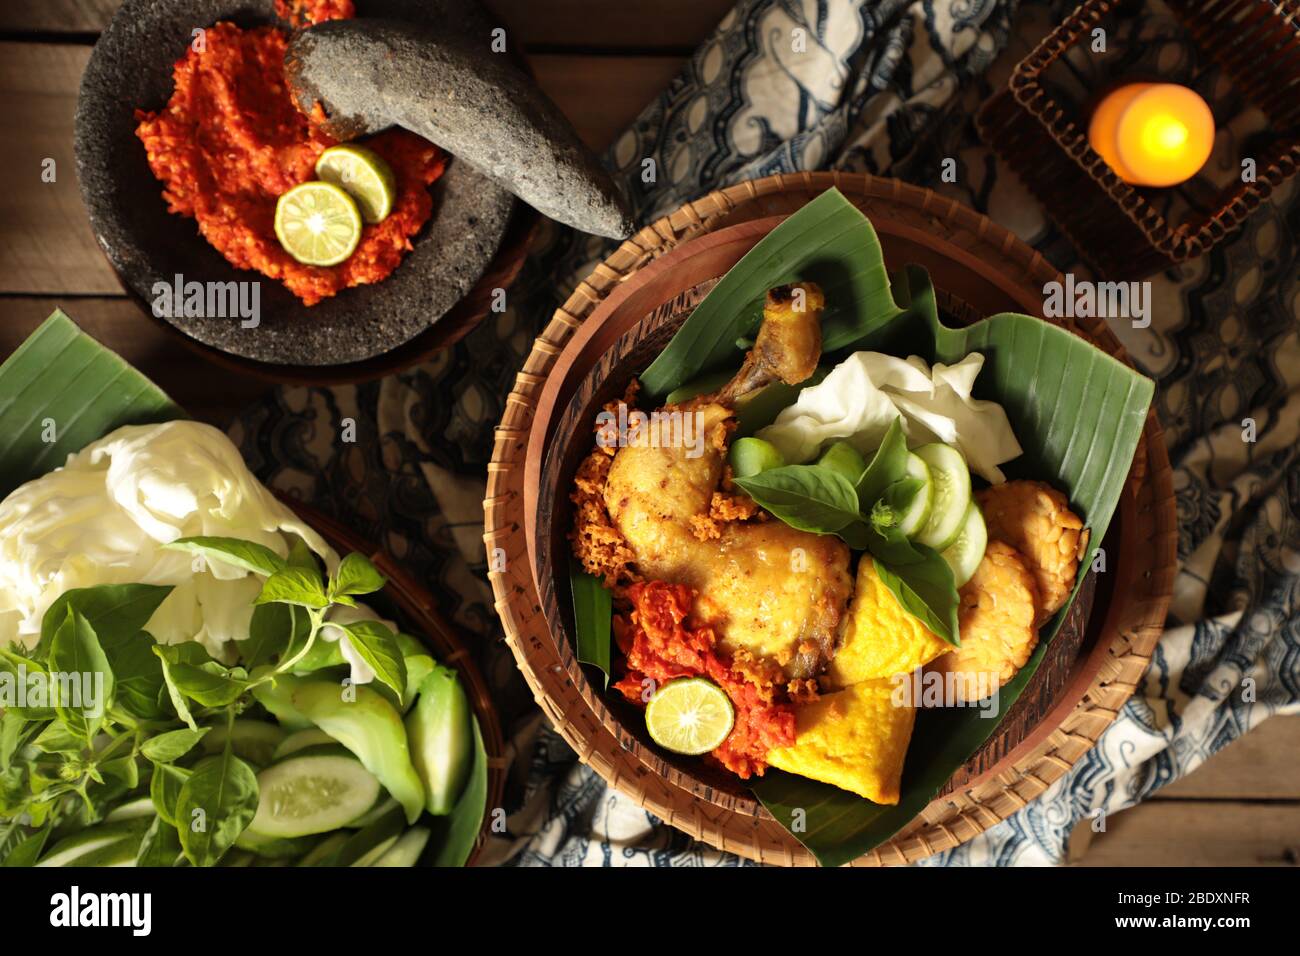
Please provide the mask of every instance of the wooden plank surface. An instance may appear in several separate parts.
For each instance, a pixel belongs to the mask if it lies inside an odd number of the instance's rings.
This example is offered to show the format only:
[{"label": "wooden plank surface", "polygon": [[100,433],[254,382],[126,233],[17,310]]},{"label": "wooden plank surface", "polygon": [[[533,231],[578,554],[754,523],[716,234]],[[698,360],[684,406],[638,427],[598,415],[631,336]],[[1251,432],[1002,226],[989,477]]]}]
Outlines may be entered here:
[{"label": "wooden plank surface", "polygon": [[7,357],[56,308],[61,308],[86,332],[115,351],[160,386],[195,418],[223,428],[244,407],[273,386],[249,377],[230,375],[176,342],[176,338],[160,329],[132,300],[126,298],[8,297],[0,297],[0,358]]},{"label": "wooden plank surface", "polygon": [[[0,156],[0,169],[10,187],[0,191],[0,278],[0,293],[116,294],[120,289],[92,234],[79,195],[72,150],[73,125],[78,87],[91,48],[83,45],[0,42],[0,140],[9,145]],[[544,55],[531,58],[540,85],[572,119],[582,138],[597,149],[605,147],[680,70],[681,57],[609,57],[566,55]],[[56,182],[41,182],[42,164],[47,157],[55,160]]]},{"label": "wooden plank surface", "polygon": [[[652,49],[687,50],[694,47],[730,10],[734,0],[541,0],[488,0],[487,4],[525,45],[530,47],[590,49],[596,47],[643,50]],[[0,32],[14,34],[23,32],[85,34],[101,31],[119,5],[119,0],[4,0],[0,5]],[[357,5],[364,14],[364,0]]]},{"label": "wooden plank surface", "polygon": [[1193,801],[1153,800],[1111,816],[1105,833],[1095,834],[1079,865],[1090,867],[1136,866],[1182,866],[1205,867],[1244,866],[1300,866],[1300,802],[1268,803],[1224,801]]},{"label": "wooden plank surface", "polygon": [[1162,799],[1193,799],[1288,800],[1300,801],[1300,716],[1272,717],[1258,727],[1212,756],[1193,773],[1159,791],[1157,796]]}]

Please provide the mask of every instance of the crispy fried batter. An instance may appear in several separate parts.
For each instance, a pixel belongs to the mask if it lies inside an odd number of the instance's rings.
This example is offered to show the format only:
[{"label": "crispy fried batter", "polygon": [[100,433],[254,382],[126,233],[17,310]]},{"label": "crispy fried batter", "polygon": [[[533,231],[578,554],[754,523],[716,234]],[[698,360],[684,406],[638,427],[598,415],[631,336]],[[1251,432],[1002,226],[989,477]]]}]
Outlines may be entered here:
[{"label": "crispy fried batter", "polygon": [[1034,576],[1040,597],[1037,625],[1041,625],[1064,605],[1073,589],[1080,559],[1087,546],[1088,533],[1079,517],[1072,512],[1064,495],[1043,482],[1020,480],[993,486],[977,493],[976,497],[984,516],[989,538],[1004,541],[1017,550]]},{"label": "crispy fried batter", "polygon": [[[568,537],[574,553],[588,573],[603,579],[606,588],[614,589],[620,584],[636,582],[641,579],[631,567],[634,556],[623,536],[611,521],[604,498],[604,493],[609,473],[617,448],[615,425],[607,424],[603,435],[600,425],[596,429],[598,440],[594,449],[579,466],[570,499],[575,505],[574,521]],[[634,379],[629,384],[622,398],[605,404],[604,410],[617,417],[619,404],[626,404],[628,408],[634,408],[640,382]]]},{"label": "crispy fried batter", "polygon": [[1009,681],[1028,660],[1038,640],[1036,617],[1038,602],[1035,580],[1019,553],[1005,542],[990,539],[983,558],[974,575],[960,590],[959,626],[961,646],[933,661],[927,669],[941,673],[962,675],[964,679],[953,682],[958,700],[973,701],[978,690],[980,698]]},{"label": "crispy fried batter", "polygon": [[725,465],[719,489],[712,494],[708,515],[693,515],[690,520],[693,536],[702,541],[720,538],[724,525],[730,522],[745,521],[756,518],[763,520],[765,515],[753,499],[742,493],[734,493],[733,475],[730,465]]}]

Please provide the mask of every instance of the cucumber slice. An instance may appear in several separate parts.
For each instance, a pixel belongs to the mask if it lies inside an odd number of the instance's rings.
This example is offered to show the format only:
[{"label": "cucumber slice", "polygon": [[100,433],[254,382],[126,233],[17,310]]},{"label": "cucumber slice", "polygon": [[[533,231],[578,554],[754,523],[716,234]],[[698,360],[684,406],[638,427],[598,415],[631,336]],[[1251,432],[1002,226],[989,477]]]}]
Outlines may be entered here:
[{"label": "cucumber slice", "polygon": [[59,867],[71,865],[82,865],[80,861],[92,854],[120,844],[133,844],[137,849],[151,821],[144,816],[110,823],[105,823],[84,829],[60,841],[43,856],[36,867]]},{"label": "cucumber slice", "polygon": [[977,502],[971,501],[957,538],[941,555],[953,571],[955,586],[959,588],[970,580],[983,558],[987,544],[987,532],[985,522]]},{"label": "cucumber slice", "polygon": [[272,761],[277,762],[291,754],[309,747],[333,744],[337,742],[323,731],[313,728],[293,732],[278,745],[272,755]]},{"label": "cucumber slice", "polygon": [[472,722],[467,697],[453,670],[438,665],[422,684],[416,706],[406,718],[405,724],[410,746],[411,759],[424,787],[427,810],[436,816],[450,813],[467,780],[472,752]]},{"label": "cucumber slice", "polygon": [[302,856],[312,848],[314,841],[309,837],[291,839],[266,837],[246,828],[235,841],[235,847],[267,859],[294,859]]},{"label": "cucumber slice", "polygon": [[391,811],[394,807],[398,806],[397,801],[390,797],[381,795],[380,800],[365,813],[347,825],[349,829],[361,829],[368,826]]},{"label": "cucumber slice", "polygon": [[376,867],[414,867],[430,838],[431,832],[427,827],[415,827],[404,834],[395,842],[391,848],[370,865]]},{"label": "cucumber slice", "polygon": [[850,444],[846,441],[837,441],[828,448],[817,461],[817,465],[839,473],[845,477],[850,483],[855,485],[862,476],[867,467],[867,462],[859,452]]},{"label": "cucumber slice", "polygon": [[905,478],[922,480],[922,485],[908,510],[900,519],[898,527],[904,536],[912,538],[925,526],[932,512],[934,497],[934,484],[929,467],[924,460],[915,454],[909,453],[908,457]]},{"label": "cucumber slice", "polygon": [[364,813],[377,799],[380,789],[379,781],[352,756],[293,756],[258,773],[259,803],[256,814],[248,829],[257,837],[294,838],[338,829]]},{"label": "cucumber slice", "polygon": [[391,836],[383,840],[352,863],[350,867],[371,867],[397,844],[399,836]]},{"label": "cucumber slice", "polygon": [[109,823],[134,819],[141,817],[152,817],[157,814],[152,798],[147,795],[130,801],[115,808],[105,816],[104,822]]},{"label": "cucumber slice", "polygon": [[228,731],[225,725],[215,727],[201,739],[200,745],[206,754],[213,755],[223,753],[228,735],[231,740],[231,749],[234,754],[257,767],[263,767],[271,763],[274,750],[285,739],[285,732],[275,724],[258,720],[236,719]]},{"label": "cucumber slice", "polygon": [[767,470],[783,466],[785,462],[779,450],[769,442],[755,437],[745,437],[734,440],[729,451],[729,461],[734,477],[743,478],[751,477]]},{"label": "cucumber slice", "polygon": [[971,498],[970,474],[964,458],[956,448],[935,442],[918,448],[915,453],[929,468],[933,490],[933,498],[931,512],[923,528],[915,536],[913,540],[941,552],[953,544],[961,530]]},{"label": "cucumber slice", "polygon": [[328,860],[348,842],[349,836],[344,833],[335,833],[325,838],[299,860],[296,865],[300,867],[310,867],[326,865]]},{"label": "cucumber slice", "polygon": [[382,846],[384,850],[392,846],[405,828],[406,824],[404,809],[400,805],[393,808],[372,823],[348,837],[338,850],[315,865],[345,867],[343,866],[369,865],[358,862],[365,858],[377,858],[383,853],[373,854],[376,848]]}]

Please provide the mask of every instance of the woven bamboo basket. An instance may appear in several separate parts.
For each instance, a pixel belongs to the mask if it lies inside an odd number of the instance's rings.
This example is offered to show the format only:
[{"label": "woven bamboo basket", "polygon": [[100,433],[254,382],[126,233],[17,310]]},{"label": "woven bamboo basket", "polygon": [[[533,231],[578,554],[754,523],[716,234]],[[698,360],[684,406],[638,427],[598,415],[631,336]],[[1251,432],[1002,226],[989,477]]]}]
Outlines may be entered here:
[{"label": "woven bamboo basket", "polygon": [[[660,258],[683,244],[730,225],[791,212],[833,185],[870,216],[885,216],[943,238],[1025,289],[1039,289],[1058,274],[1042,257],[990,220],[938,194],[890,179],[838,173],[802,173],[752,181],[714,192],[641,230],[594,269],[546,325],[519,373],[497,430],[484,507],[491,584],[508,643],[542,710],[583,762],[647,810],[696,839],[762,863],[812,866],[814,858],[764,811],[742,812],[696,797],[629,754],[583,698],[566,671],[546,623],[534,578],[529,539],[541,456],[529,444],[544,437],[572,385],[608,345],[598,319],[613,303],[627,308]],[[1044,791],[1088,751],[1135,690],[1163,626],[1174,579],[1176,534],[1171,472],[1158,421],[1150,416],[1118,517],[1141,545],[1118,557],[1113,601],[1104,610],[1104,653],[1092,654],[1071,678],[1076,685],[1030,734],[988,770],[938,798],[894,838],[855,861],[855,865],[905,864],[956,847],[1018,811]],[[1102,321],[1081,320],[1068,326],[1125,361],[1124,351]],[[663,304],[650,301],[644,314]]]}]

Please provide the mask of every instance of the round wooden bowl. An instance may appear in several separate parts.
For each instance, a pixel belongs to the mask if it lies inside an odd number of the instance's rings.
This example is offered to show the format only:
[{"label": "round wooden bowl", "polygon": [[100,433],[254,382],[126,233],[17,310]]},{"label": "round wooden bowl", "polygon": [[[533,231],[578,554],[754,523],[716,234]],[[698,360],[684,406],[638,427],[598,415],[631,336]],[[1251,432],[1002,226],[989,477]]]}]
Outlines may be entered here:
[{"label": "round wooden bowl", "polygon": [[[645,765],[606,727],[574,682],[547,625],[533,571],[529,527],[536,538],[535,518],[545,447],[577,385],[623,333],[671,299],[652,287],[663,273],[675,273],[683,290],[720,275],[768,230],[756,225],[749,236],[718,232],[726,227],[792,212],[828,187],[836,186],[878,224],[887,220],[911,231],[883,243],[904,239],[944,240],[984,279],[965,289],[918,254],[902,259],[928,265],[939,289],[961,289],[963,299],[981,315],[1007,306],[989,306],[988,293],[1010,294],[1018,311],[1036,312],[1043,283],[1059,277],[1042,257],[986,218],[930,191],[866,175],[806,173],[755,180],[710,194],[645,228],[595,268],[543,330],[517,377],[497,433],[485,502],[485,536],[496,603],[510,646],[543,711],[586,764],[645,809],[697,839],[758,861],[786,865],[812,865],[814,858],[766,813],[739,812],[723,798],[704,799]],[[912,862],[963,843],[1014,813],[1056,781],[1092,746],[1134,690],[1162,628],[1174,577],[1176,536],[1171,473],[1158,421],[1151,415],[1115,520],[1125,539],[1107,550],[1112,569],[1099,579],[1095,607],[1082,648],[1064,687],[1044,714],[1031,715],[1032,733],[937,799],[895,837],[855,861],[862,866]],[[1066,325],[1123,360],[1123,349],[1102,322]],[[731,259],[725,266],[669,255],[689,241],[695,250],[725,246]]]},{"label": "round wooden bowl", "polygon": [[303,521],[319,533],[340,556],[353,552],[363,553],[388,580],[387,586],[371,601],[381,613],[390,614],[398,620],[405,631],[426,643],[439,663],[456,668],[480,727],[488,763],[488,783],[484,817],[473,851],[465,865],[473,865],[481,853],[492,819],[491,809],[502,805],[507,768],[500,722],[487,685],[462,637],[438,611],[430,594],[384,551],[377,549],[352,530],[335,519],[300,501],[285,495],[277,495]]},{"label": "round wooden bowl", "polygon": [[[645,729],[644,710],[627,702],[616,692],[600,692],[592,679],[598,675],[577,660],[572,602],[568,584],[570,547],[567,537],[574,516],[570,494],[578,467],[594,446],[594,422],[602,407],[623,395],[628,384],[654,360],[717,280],[710,280],[686,290],[625,332],[582,379],[551,435],[540,482],[534,560],[538,590],[560,661],[589,707],[629,753],[679,787],[735,811],[756,815],[760,809],[743,780],[702,760],[669,753],[653,743]],[[941,793],[984,772],[1028,737],[1043,714],[1048,713],[1067,684],[1082,648],[1106,650],[1095,629],[1088,627],[1099,576],[1089,570],[1083,586],[1035,674],[994,735],[968,760]],[[947,293],[941,317],[950,327],[984,317]],[[1109,529],[1106,544],[1112,547],[1123,537],[1122,516]],[[694,256],[694,243],[687,243],[664,261]]]}]

